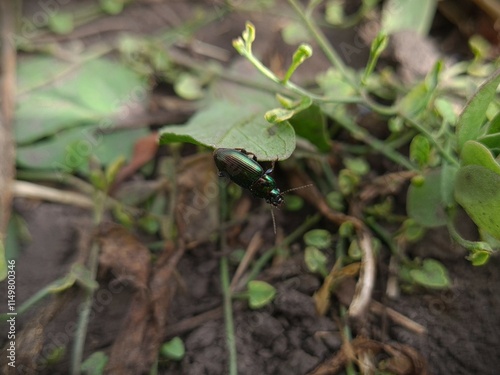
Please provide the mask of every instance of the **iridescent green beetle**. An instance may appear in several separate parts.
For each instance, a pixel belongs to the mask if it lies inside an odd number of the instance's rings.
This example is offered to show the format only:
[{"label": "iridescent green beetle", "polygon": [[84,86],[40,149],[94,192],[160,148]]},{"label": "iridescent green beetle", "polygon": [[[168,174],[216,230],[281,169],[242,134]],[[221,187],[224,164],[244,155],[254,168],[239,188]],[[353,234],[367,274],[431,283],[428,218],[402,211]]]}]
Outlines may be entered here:
[{"label": "iridescent green beetle", "polygon": [[268,203],[276,207],[283,203],[283,194],[276,185],[276,182],[269,174],[273,171],[275,162],[274,160],[271,168],[265,171],[258,162],[255,155],[243,149],[218,148],[214,150],[213,156],[216,165],[219,171],[219,176],[227,177],[232,181],[238,185],[249,190],[255,197],[262,198]]}]

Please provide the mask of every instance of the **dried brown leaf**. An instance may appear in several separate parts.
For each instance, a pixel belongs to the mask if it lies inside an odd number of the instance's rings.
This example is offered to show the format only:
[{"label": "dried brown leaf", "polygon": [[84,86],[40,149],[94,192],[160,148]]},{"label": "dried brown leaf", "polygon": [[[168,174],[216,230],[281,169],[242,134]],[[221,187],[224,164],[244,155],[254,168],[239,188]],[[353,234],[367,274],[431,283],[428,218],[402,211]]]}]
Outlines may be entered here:
[{"label": "dried brown leaf", "polygon": [[103,271],[111,271],[114,276],[118,279],[130,281],[135,287],[142,290],[146,290],[150,274],[150,265],[151,257],[148,249],[142,244],[125,228],[115,224],[105,223],[100,226],[99,231],[98,238],[101,248],[99,261]]},{"label": "dried brown leaf", "polygon": [[149,373],[151,366],[156,358],[164,336],[165,336],[169,313],[169,307],[175,293],[177,283],[175,281],[175,268],[184,253],[184,247],[175,248],[170,242],[158,260],[157,264],[153,270],[149,282],[150,293],[146,294],[136,291],[121,330],[116,339],[111,350],[109,361],[106,368],[106,374],[133,375]]},{"label": "dried brown leaf", "polygon": [[176,208],[176,221],[179,235],[189,241],[205,240],[218,226],[219,221],[218,216],[218,204],[219,190],[217,180],[217,175],[211,154],[204,154],[186,158],[183,160],[178,171],[177,183],[178,181]]}]

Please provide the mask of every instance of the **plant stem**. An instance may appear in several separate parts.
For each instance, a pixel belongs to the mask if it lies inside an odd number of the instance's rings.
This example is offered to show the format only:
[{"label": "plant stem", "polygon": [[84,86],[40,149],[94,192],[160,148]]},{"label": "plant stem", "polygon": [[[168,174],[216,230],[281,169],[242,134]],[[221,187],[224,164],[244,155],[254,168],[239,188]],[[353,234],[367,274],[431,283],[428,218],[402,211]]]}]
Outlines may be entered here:
[{"label": "plant stem", "polygon": [[266,251],[255,263],[246,280],[246,282],[250,281],[256,278],[263,268],[276,253],[280,248],[288,246],[295,241],[307,230],[311,227],[318,222],[321,217],[321,214],[315,214],[314,216],[306,218],[306,220],[287,237],[285,238],[279,246],[276,246]]},{"label": "plant stem", "polygon": [[454,225],[450,219],[448,219],[447,224],[447,228],[450,234],[454,241],[456,241],[459,245],[472,252],[476,250],[480,247],[482,251],[485,251],[493,255],[493,250],[489,249],[489,244],[482,242],[477,242],[464,239],[457,231]]},{"label": "plant stem", "polygon": [[[257,58],[249,50],[245,50],[241,52],[244,57],[261,72],[264,76],[288,90],[289,90],[301,96],[305,96],[309,97],[313,100],[320,102],[330,102],[353,103],[357,103],[362,102],[362,98],[359,97],[343,98],[340,100],[336,100],[322,96],[317,95],[289,81],[284,82],[278,77]],[[225,78],[227,79],[227,74],[225,74]]]},{"label": "plant stem", "polygon": [[[351,342],[352,340],[352,332],[349,326],[346,324],[347,325],[343,325],[342,331],[342,335],[345,342]],[[356,371],[353,363],[352,360],[349,360],[346,365],[346,374],[349,375],[353,375],[357,374],[357,371]],[[345,321],[347,321],[348,314],[347,313],[347,309],[341,305],[340,310],[340,317]]]},{"label": "plant stem", "polygon": [[409,160],[382,141],[372,136],[363,128],[359,126],[350,118],[334,113],[331,110],[329,114],[327,111],[327,114],[346,130],[356,139],[363,141],[375,150],[381,153],[391,160],[411,171],[418,171],[418,168],[412,164]]},{"label": "plant stem", "polygon": [[223,293],[223,299],[225,323],[226,337],[226,342],[229,354],[229,375],[237,375],[237,359],[236,342],[235,338],[232,305],[232,298],[230,288],[230,282],[228,260],[226,256],[222,256],[220,265],[221,273],[221,281]]},{"label": "plant stem", "polygon": [[[369,97],[367,93],[361,90],[359,84],[355,81],[340,57],[319,27],[317,25],[303,10],[298,3],[297,0],[287,0],[301,19],[328,59],[335,68],[341,73],[345,80],[347,82],[359,93],[360,97],[356,97],[357,102],[362,102],[375,112],[387,116],[393,115],[397,113],[396,106],[386,106],[378,104]],[[317,98],[311,97],[312,99],[317,100]],[[326,102],[328,100],[322,100]]]},{"label": "plant stem", "polygon": [[[223,306],[225,322],[226,341],[229,357],[229,375],[237,375],[237,356],[232,306],[232,294],[230,286],[230,281],[228,261],[227,256],[222,256],[220,263],[220,272],[221,284],[223,295]],[[220,214],[219,220],[220,222],[220,240],[221,248],[223,252],[226,250],[226,237],[222,224],[227,218],[229,210],[227,203],[227,194],[226,185],[219,181],[219,188]]]},{"label": "plant stem", "polygon": [[[80,373],[87,330],[89,322],[89,318],[92,308],[93,303],[94,289],[86,289],[83,303],[82,303],[78,319],[75,340],[73,346],[71,366],[71,375],[79,375]],[[97,272],[99,261],[100,246],[94,238],[89,256],[88,265],[91,280],[96,280]],[[101,223],[104,214],[105,204],[107,194],[100,191],[95,191],[95,201],[96,207],[94,211],[94,223],[96,227]]]},{"label": "plant stem", "polygon": [[[75,335],[75,341],[73,345],[71,368],[71,375],[79,375],[80,373],[84,347],[91,309],[92,309],[94,290],[86,289],[85,298],[81,306],[79,317],[78,316],[77,329]],[[95,280],[98,262],[99,246],[95,241],[91,248],[89,259],[90,273],[91,278]]]},{"label": "plant stem", "polygon": [[346,79],[352,86],[357,89],[358,85],[353,81],[347,71],[346,67],[340,57],[328,41],[325,36],[317,26],[304,12],[296,0],[288,0],[289,3],[304,23],[309,30],[311,34],[325,54],[328,59],[332,64]]}]

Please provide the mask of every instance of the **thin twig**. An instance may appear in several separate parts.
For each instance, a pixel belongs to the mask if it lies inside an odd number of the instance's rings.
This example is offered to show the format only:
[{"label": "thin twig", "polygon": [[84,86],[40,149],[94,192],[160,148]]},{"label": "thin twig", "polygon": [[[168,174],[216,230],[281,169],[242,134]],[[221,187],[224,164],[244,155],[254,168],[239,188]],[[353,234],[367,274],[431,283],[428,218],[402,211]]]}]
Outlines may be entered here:
[{"label": "thin twig", "polygon": [[392,321],[405,328],[417,334],[422,335],[427,333],[427,328],[412,320],[391,308],[385,306],[378,301],[372,300],[369,306],[370,311],[378,315],[386,314]]},{"label": "thin twig", "polygon": [[262,239],[261,231],[257,231],[252,238],[248,246],[244,256],[239,265],[235,273],[231,282],[230,287],[231,292],[240,289],[242,283],[240,283],[240,279],[243,274],[248,267],[248,266],[254,258],[256,253],[260,248],[263,242]]},{"label": "thin twig", "polygon": [[57,189],[24,181],[15,181],[13,185],[13,192],[14,196],[18,197],[34,199],[38,199],[70,205],[88,209],[92,209],[95,205],[93,201],[85,195],[78,193],[67,191]]}]

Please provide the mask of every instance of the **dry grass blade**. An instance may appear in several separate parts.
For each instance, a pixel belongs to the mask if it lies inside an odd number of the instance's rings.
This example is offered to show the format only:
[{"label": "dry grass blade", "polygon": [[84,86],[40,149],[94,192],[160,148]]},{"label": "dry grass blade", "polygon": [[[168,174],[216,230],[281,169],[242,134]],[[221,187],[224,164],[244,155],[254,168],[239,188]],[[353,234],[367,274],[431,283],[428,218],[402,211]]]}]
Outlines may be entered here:
[{"label": "dry grass blade", "polygon": [[[331,358],[322,363],[315,369],[307,374],[310,375],[334,375],[342,372],[347,364],[353,362],[358,362],[367,355],[372,358],[377,354],[384,353],[387,355],[387,359],[383,361],[378,362],[378,370],[389,370],[391,373],[401,375],[428,375],[426,362],[420,353],[408,346],[399,344],[391,345],[360,337],[349,342],[345,342],[340,350]],[[376,369],[371,369],[375,372]]]},{"label": "dry grass blade", "polygon": [[66,204],[88,209],[93,209],[95,205],[91,199],[84,195],[78,193],[61,190],[36,184],[24,181],[15,181],[13,185],[13,192],[14,196],[19,197],[33,199],[37,199]]}]

